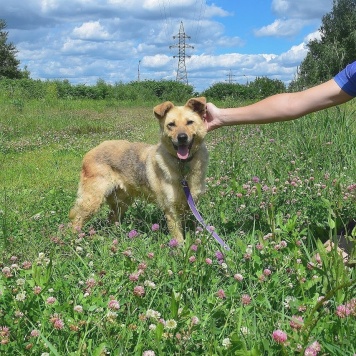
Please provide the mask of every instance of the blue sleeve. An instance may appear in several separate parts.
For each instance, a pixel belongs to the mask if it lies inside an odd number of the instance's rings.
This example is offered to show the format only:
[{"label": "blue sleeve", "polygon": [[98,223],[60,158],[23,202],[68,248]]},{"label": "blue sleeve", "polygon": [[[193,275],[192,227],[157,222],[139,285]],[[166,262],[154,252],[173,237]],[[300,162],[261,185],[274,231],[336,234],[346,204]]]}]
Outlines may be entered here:
[{"label": "blue sleeve", "polygon": [[339,85],[341,89],[351,96],[355,97],[356,95],[356,61],[350,64],[349,64],[340,72],[334,77],[335,82]]}]

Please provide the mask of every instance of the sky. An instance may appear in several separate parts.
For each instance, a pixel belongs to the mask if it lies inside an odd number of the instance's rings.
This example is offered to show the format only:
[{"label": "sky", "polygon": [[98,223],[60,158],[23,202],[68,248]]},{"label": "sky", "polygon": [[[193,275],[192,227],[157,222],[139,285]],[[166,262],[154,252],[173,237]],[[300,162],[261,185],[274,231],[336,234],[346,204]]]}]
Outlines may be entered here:
[{"label": "sky", "polygon": [[[195,91],[200,92],[219,82],[246,83],[262,76],[283,81],[286,85],[295,78],[297,68],[306,56],[308,40],[320,38],[319,30],[323,16],[332,10],[333,0],[158,0],[0,0],[0,18],[7,22],[8,40],[16,46],[21,69],[26,65],[32,79],[67,80],[74,84],[94,85],[99,78],[110,84],[144,80],[176,80],[179,61],[178,35],[182,23],[185,35],[185,58],[181,57],[181,64],[185,64],[188,83],[193,86]],[[184,67],[180,66],[179,75],[185,74]]]}]

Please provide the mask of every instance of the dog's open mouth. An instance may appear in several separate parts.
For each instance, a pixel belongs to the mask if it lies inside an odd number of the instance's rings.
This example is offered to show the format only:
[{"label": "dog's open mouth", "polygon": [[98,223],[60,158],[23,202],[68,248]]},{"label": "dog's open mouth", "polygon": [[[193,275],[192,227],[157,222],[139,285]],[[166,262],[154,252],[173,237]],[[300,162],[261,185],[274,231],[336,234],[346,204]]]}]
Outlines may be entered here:
[{"label": "dog's open mouth", "polygon": [[173,145],[175,149],[177,152],[177,157],[181,160],[186,160],[188,159],[190,155],[190,151],[193,144],[193,139],[192,142],[189,144],[177,144],[179,145],[173,144]]}]

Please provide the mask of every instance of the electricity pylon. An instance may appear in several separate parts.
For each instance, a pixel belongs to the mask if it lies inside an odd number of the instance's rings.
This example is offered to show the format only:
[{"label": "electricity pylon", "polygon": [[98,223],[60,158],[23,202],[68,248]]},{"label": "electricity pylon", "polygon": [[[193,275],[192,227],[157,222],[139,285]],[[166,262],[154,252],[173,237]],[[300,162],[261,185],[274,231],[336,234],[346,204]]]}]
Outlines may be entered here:
[{"label": "electricity pylon", "polygon": [[185,40],[190,38],[192,37],[186,35],[184,31],[183,22],[181,22],[180,27],[180,29],[178,35],[172,37],[174,39],[178,38],[178,44],[176,44],[169,47],[172,48],[178,48],[178,56],[172,56],[175,58],[179,57],[178,58],[178,66],[176,80],[177,81],[184,82],[182,83],[188,84],[187,72],[186,69],[185,58],[189,58],[191,57],[185,54],[185,49],[188,48],[194,48],[194,47],[187,44],[186,44]]}]

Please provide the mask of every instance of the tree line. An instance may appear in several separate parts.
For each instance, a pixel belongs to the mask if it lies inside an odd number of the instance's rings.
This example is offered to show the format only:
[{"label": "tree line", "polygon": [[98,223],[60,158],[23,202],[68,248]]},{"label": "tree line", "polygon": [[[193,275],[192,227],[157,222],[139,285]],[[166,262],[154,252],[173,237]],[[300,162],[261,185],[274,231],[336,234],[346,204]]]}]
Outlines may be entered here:
[{"label": "tree line", "polygon": [[280,92],[302,90],[330,79],[349,63],[354,61],[356,56],[356,0],[333,0],[333,7],[331,12],[323,16],[319,31],[321,35],[319,39],[309,41],[307,55],[300,65],[294,79],[287,88],[281,80],[275,80],[265,77],[258,77],[253,81],[244,85],[231,83],[216,83],[201,93],[196,93],[192,86],[173,81],[158,81],[150,80],[138,82],[108,84],[100,79],[92,86],[81,84],[73,85],[67,80],[42,81],[30,79],[30,74],[26,67],[23,71],[19,68],[20,62],[16,57],[17,51],[15,46],[8,42],[8,34],[5,20],[0,19],[0,89],[4,89],[9,97],[14,97],[18,95],[23,98],[63,98],[114,99],[124,101],[151,101],[156,99],[182,101],[191,96],[198,95],[204,95],[211,100],[242,99],[260,99]]}]

